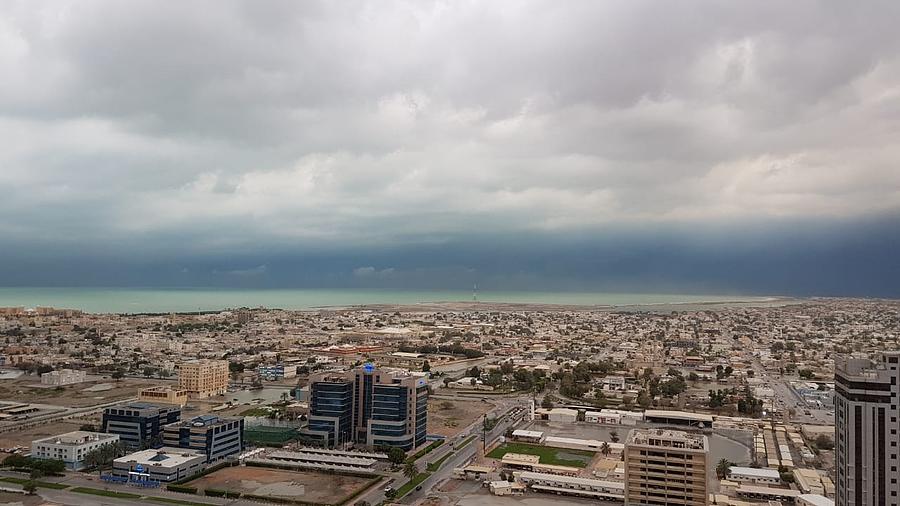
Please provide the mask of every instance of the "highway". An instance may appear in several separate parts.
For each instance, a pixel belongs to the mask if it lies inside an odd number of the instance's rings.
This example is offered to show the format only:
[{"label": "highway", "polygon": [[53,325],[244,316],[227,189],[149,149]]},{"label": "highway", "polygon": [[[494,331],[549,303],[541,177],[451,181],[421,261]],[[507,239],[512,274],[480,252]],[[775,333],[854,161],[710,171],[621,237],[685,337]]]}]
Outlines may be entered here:
[{"label": "highway", "polygon": [[[422,490],[414,490],[401,499],[401,503],[412,504],[428,496],[435,485],[439,484],[452,476],[453,469],[459,467],[480,452],[479,445],[483,445],[483,440],[479,436],[455,455],[444,462],[440,469],[430,476],[420,484]],[[524,408],[520,413],[514,416],[509,416],[510,412],[517,406],[525,408],[525,404],[521,401],[512,401],[506,404],[501,415],[502,419],[487,435],[488,447],[505,434],[508,429],[521,422],[527,412]],[[474,431],[475,434],[481,435],[481,422],[470,427],[466,435],[457,436],[457,439],[462,440]],[[425,460],[434,461],[441,457],[433,457],[429,456]],[[424,462],[421,468],[424,469]]]},{"label": "highway", "polygon": [[[445,444],[416,461],[420,471],[425,471],[428,463],[436,461],[448,454],[453,452],[457,453],[443,462],[439,470],[430,476],[420,484],[421,490],[413,490],[398,501],[402,503],[410,504],[421,498],[426,497],[435,485],[450,477],[454,468],[458,467],[475,456],[480,450],[483,419],[477,419],[453,438],[449,438]],[[509,418],[508,413],[517,406],[526,407],[523,400],[506,398],[496,399],[497,405],[488,413],[488,417],[497,417],[502,418],[495,428],[486,436],[491,443],[504,434],[506,430],[520,420],[519,415],[514,419]],[[378,504],[386,500],[384,492],[388,482],[383,483],[357,499],[373,504]],[[388,478],[393,480],[390,484],[395,490],[410,480],[403,475],[402,468],[388,474]],[[478,436],[463,448],[457,451],[455,447],[471,435]],[[524,415],[527,411],[523,409],[520,414]]]},{"label": "highway", "polygon": [[754,361],[753,365],[756,375],[766,381],[766,386],[770,387],[775,392],[774,405],[778,412],[787,420],[789,410],[794,409],[795,415],[790,418],[790,422],[805,424],[834,425],[834,415],[830,409],[816,409],[808,405],[800,395],[790,386],[789,378],[779,377],[769,374],[759,361]]}]

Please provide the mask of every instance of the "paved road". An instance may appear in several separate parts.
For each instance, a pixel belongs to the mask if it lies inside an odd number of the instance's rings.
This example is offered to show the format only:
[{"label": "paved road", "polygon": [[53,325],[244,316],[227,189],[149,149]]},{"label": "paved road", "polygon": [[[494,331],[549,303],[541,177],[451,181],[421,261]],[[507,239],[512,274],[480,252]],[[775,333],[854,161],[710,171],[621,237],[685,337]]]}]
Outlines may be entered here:
[{"label": "paved road", "polygon": [[[42,478],[41,481],[50,481],[76,487],[85,487],[127,493],[137,494],[147,497],[157,497],[204,503],[216,506],[241,506],[259,504],[248,501],[240,501],[175,493],[162,489],[143,489],[127,485],[113,485],[100,481],[97,477],[83,473],[67,473],[65,477],[58,478],[48,477]],[[133,499],[122,499],[79,493],[68,490],[59,490],[43,488],[38,488],[37,494],[46,500],[62,504],[77,506],[85,506],[108,505],[112,506],[142,504],[146,506],[154,503]],[[22,478],[25,474],[2,471],[0,475]],[[12,488],[21,488],[18,484],[3,484]]]},{"label": "paved road", "polygon": [[[484,445],[484,440],[480,437],[474,440],[452,457],[445,461],[439,470],[421,483],[421,490],[413,491],[405,496],[400,502],[407,504],[413,504],[429,495],[435,485],[439,484],[452,476],[453,470],[474,457],[480,450],[479,445]],[[505,434],[508,429],[522,422],[522,418],[526,413],[525,409],[515,416],[510,416],[511,411],[517,406],[526,407],[522,400],[509,400],[499,407],[501,420],[486,436],[488,447]],[[481,423],[470,426],[469,433],[481,434]],[[431,462],[438,458],[429,458]]]},{"label": "paved road", "polygon": [[[450,476],[454,468],[458,467],[471,458],[477,453],[482,442],[479,436],[452,457],[443,462],[441,468],[427,479],[421,483],[422,490],[409,493],[402,499],[402,503],[411,503],[418,499],[426,496],[434,486]],[[437,461],[449,453],[457,451],[454,446],[472,435],[481,436],[483,419],[477,419],[456,436],[450,439],[443,445],[417,461],[420,471],[425,471],[427,463]],[[525,407],[522,400],[506,398],[504,399],[493,399],[495,406],[488,414],[489,417],[503,417],[517,406]],[[371,504],[377,504],[386,500],[384,490],[389,483],[384,482],[368,493],[358,498]],[[516,421],[505,417],[498,424],[488,435],[488,440],[493,441],[504,434],[507,428]],[[389,474],[389,479],[393,479],[389,486],[397,489],[409,480],[403,474],[401,469]]]},{"label": "paved road", "polygon": [[[816,409],[809,405],[805,401],[790,385],[790,379],[773,375],[766,371],[758,361],[754,361],[753,366],[757,376],[767,381],[768,385],[775,392],[774,403],[775,407],[786,420],[790,409],[794,409],[795,415],[789,420],[795,423],[833,425],[834,421],[833,412],[829,409]],[[808,416],[805,411],[809,411]]]},{"label": "paved road", "polygon": [[130,402],[137,401],[136,397],[131,398],[120,399],[86,407],[68,408],[64,408],[60,411],[56,411],[50,414],[35,416],[27,419],[14,421],[7,425],[0,426],[0,432],[7,432],[16,430],[20,430],[56,421],[79,417],[101,411],[107,407]]}]

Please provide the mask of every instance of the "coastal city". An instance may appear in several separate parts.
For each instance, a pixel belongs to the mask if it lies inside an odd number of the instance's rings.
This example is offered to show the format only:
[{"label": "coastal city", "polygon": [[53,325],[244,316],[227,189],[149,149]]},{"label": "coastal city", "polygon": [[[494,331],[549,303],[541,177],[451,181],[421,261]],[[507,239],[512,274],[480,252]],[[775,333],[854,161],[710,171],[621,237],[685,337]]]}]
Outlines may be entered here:
[{"label": "coastal city", "polygon": [[530,0],[1,0],[0,5],[0,506],[900,506],[900,1]]},{"label": "coastal city", "polygon": [[589,307],[472,302],[358,306],[299,311],[248,307],[208,312],[156,314],[89,314],[73,308],[0,307],[0,449],[3,453],[0,500],[30,504],[285,504],[421,504],[425,505],[658,504],[741,506],[772,503],[818,506],[896,502],[898,358],[900,331],[900,301],[820,298],[655,306]]}]

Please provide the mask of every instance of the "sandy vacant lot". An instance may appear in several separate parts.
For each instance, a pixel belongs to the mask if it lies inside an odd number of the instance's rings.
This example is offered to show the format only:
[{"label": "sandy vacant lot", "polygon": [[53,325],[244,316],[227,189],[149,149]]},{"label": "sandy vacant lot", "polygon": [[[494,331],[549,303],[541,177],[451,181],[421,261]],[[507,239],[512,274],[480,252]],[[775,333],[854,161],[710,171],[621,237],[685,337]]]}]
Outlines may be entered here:
[{"label": "sandy vacant lot", "polygon": [[11,431],[0,433],[0,448],[10,448],[16,446],[21,446],[30,447],[32,440],[52,436],[68,432],[79,430],[82,424],[88,423],[99,424],[99,419],[75,419],[53,422],[25,429]]},{"label": "sandy vacant lot", "polygon": [[456,435],[463,429],[492,409],[493,405],[489,403],[478,401],[467,401],[430,399],[428,406],[428,423],[427,430],[428,434],[436,434],[451,437]]},{"label": "sandy vacant lot", "polygon": [[40,505],[48,505],[56,503],[47,502],[37,495],[32,495],[32,496],[21,494],[4,492],[0,492],[0,504],[9,505],[35,506]]},{"label": "sandy vacant lot", "polygon": [[211,489],[231,491],[269,497],[286,498],[315,503],[339,504],[350,495],[368,484],[369,480],[365,478],[298,471],[283,470],[249,466],[237,466],[225,468],[188,483],[188,485],[200,489]]},{"label": "sandy vacant lot", "polygon": [[136,397],[138,389],[148,386],[162,384],[161,380],[127,378],[117,382],[108,378],[55,388],[39,387],[40,379],[37,375],[23,376],[17,379],[0,381],[0,399],[8,401],[45,404],[69,407],[84,407],[126,398]]}]

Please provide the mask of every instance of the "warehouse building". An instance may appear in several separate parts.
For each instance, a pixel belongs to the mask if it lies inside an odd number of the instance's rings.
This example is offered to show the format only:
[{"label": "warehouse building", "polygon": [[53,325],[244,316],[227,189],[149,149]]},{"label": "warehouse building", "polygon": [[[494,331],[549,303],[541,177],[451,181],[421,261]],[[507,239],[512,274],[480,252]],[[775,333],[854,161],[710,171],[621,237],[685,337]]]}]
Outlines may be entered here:
[{"label": "warehouse building", "polygon": [[618,482],[548,474],[523,471],[514,474],[518,480],[526,485],[531,489],[537,491],[576,496],[609,501],[616,501],[620,502],[624,500],[624,483]]}]

